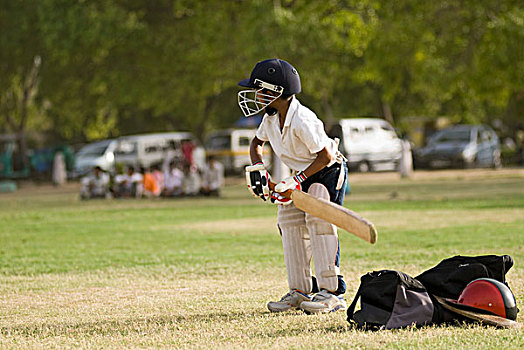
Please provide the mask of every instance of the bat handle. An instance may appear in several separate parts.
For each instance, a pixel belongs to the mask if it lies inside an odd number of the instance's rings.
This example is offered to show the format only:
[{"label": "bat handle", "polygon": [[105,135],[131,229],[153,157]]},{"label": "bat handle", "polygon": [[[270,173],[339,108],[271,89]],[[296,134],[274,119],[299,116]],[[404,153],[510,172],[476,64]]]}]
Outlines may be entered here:
[{"label": "bat handle", "polygon": [[[287,190],[284,192],[279,192],[282,196],[286,198],[291,199],[291,196],[293,192],[293,190]],[[270,181],[269,182],[269,187],[273,192],[276,185],[276,184]]]}]

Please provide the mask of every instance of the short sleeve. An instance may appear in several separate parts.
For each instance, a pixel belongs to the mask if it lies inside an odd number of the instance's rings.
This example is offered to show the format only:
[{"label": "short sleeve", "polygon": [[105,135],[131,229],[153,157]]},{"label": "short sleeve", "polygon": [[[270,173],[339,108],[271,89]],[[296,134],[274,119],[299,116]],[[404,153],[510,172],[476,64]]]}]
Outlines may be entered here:
[{"label": "short sleeve", "polygon": [[330,141],[329,137],[325,134],[324,126],[321,120],[315,117],[316,118],[309,118],[302,120],[300,127],[296,129],[297,131],[297,135],[300,139],[307,147],[311,153],[317,153],[326,147],[330,147]]},{"label": "short sleeve", "polygon": [[255,135],[258,139],[265,142],[269,141],[269,140],[266,129],[267,127],[267,119],[265,115],[261,123],[258,128]]}]

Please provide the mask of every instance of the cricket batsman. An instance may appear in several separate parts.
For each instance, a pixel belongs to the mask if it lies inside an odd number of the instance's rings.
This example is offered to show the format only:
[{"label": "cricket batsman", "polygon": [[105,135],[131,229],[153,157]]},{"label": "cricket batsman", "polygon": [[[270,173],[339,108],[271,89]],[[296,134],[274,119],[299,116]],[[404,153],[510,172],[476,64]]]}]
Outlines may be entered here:
[{"label": "cricket batsman", "polygon": [[[308,313],[323,313],[345,310],[347,306],[343,296],[346,290],[346,285],[340,271],[340,249],[336,226],[297,209],[292,202],[279,194],[290,189],[299,189],[312,195],[342,205],[344,199],[347,177],[347,166],[344,158],[338,150],[338,143],[326,135],[322,121],[308,108],[302,105],[295,95],[301,92],[301,81],[297,70],[289,63],[280,59],[268,59],[257,63],[251,73],[250,77],[239,82],[240,86],[249,88],[238,92],[238,102],[243,114],[247,117],[264,112],[264,117],[250,145],[250,154],[252,165],[245,168],[248,189],[254,196],[278,205],[278,227],[281,235],[288,278],[289,292],[278,301],[271,301],[266,305],[271,312],[281,312],[293,309],[300,309]],[[272,193],[269,187],[270,176],[263,163],[262,152],[265,141],[269,143],[279,159],[291,169],[293,175],[279,182]],[[312,275],[311,266],[312,257],[314,262],[316,278]]]}]

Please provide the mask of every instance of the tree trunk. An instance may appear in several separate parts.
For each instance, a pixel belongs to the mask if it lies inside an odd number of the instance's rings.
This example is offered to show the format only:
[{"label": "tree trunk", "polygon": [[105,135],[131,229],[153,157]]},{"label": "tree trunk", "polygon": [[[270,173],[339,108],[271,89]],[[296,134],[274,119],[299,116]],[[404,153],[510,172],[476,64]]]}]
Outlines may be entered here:
[{"label": "tree trunk", "polygon": [[382,109],[384,118],[392,125],[394,125],[394,119],[391,111],[391,107],[390,104],[382,99],[381,101],[382,105]]},{"label": "tree trunk", "polygon": [[[5,113],[6,120],[12,131],[16,136],[19,147],[23,168],[29,168],[30,165],[28,155],[28,150],[25,129],[29,115],[29,107],[34,100],[38,90],[38,79],[41,62],[41,56],[35,56],[33,63],[27,77],[23,77],[21,81],[22,89],[20,96],[17,97],[15,93],[16,89],[12,88],[10,97],[12,100],[12,111],[8,109]],[[15,121],[15,118],[10,115],[10,112],[19,116],[19,122]]]},{"label": "tree trunk", "polygon": [[505,112],[503,117],[504,121],[505,127],[512,131],[510,133],[512,139],[515,141],[517,149],[517,161],[520,166],[524,165],[524,142],[522,139],[521,134],[524,129],[524,122],[521,121],[519,117],[524,113],[524,91],[513,91],[508,100]]},{"label": "tree trunk", "polygon": [[335,122],[333,114],[333,110],[331,105],[328,99],[326,92],[324,92],[322,98],[322,104],[324,112],[325,118],[325,127],[328,131]]},{"label": "tree trunk", "polygon": [[28,154],[27,138],[24,130],[20,130],[17,134],[17,137],[20,149],[20,153],[22,161],[22,169],[28,169],[30,168],[30,164]]},{"label": "tree trunk", "polygon": [[31,93],[29,90],[32,88],[30,84],[26,86],[24,86],[23,93],[21,97],[20,106],[20,121],[18,126],[17,135],[17,139],[19,140],[20,152],[22,159],[23,168],[25,169],[29,167],[28,149],[26,140],[25,129],[28,111],[28,107],[30,100]]}]

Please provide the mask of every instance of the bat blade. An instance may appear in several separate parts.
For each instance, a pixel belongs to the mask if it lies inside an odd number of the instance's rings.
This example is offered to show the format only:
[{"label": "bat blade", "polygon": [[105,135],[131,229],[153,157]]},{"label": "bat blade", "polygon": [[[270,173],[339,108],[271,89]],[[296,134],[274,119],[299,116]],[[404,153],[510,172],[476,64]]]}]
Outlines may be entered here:
[{"label": "bat blade", "polygon": [[343,229],[372,244],[376,243],[377,237],[377,231],[373,223],[355,212],[337,204],[321,198],[317,198],[298,190],[293,190],[290,195],[296,207],[301,210],[322,219]]}]

